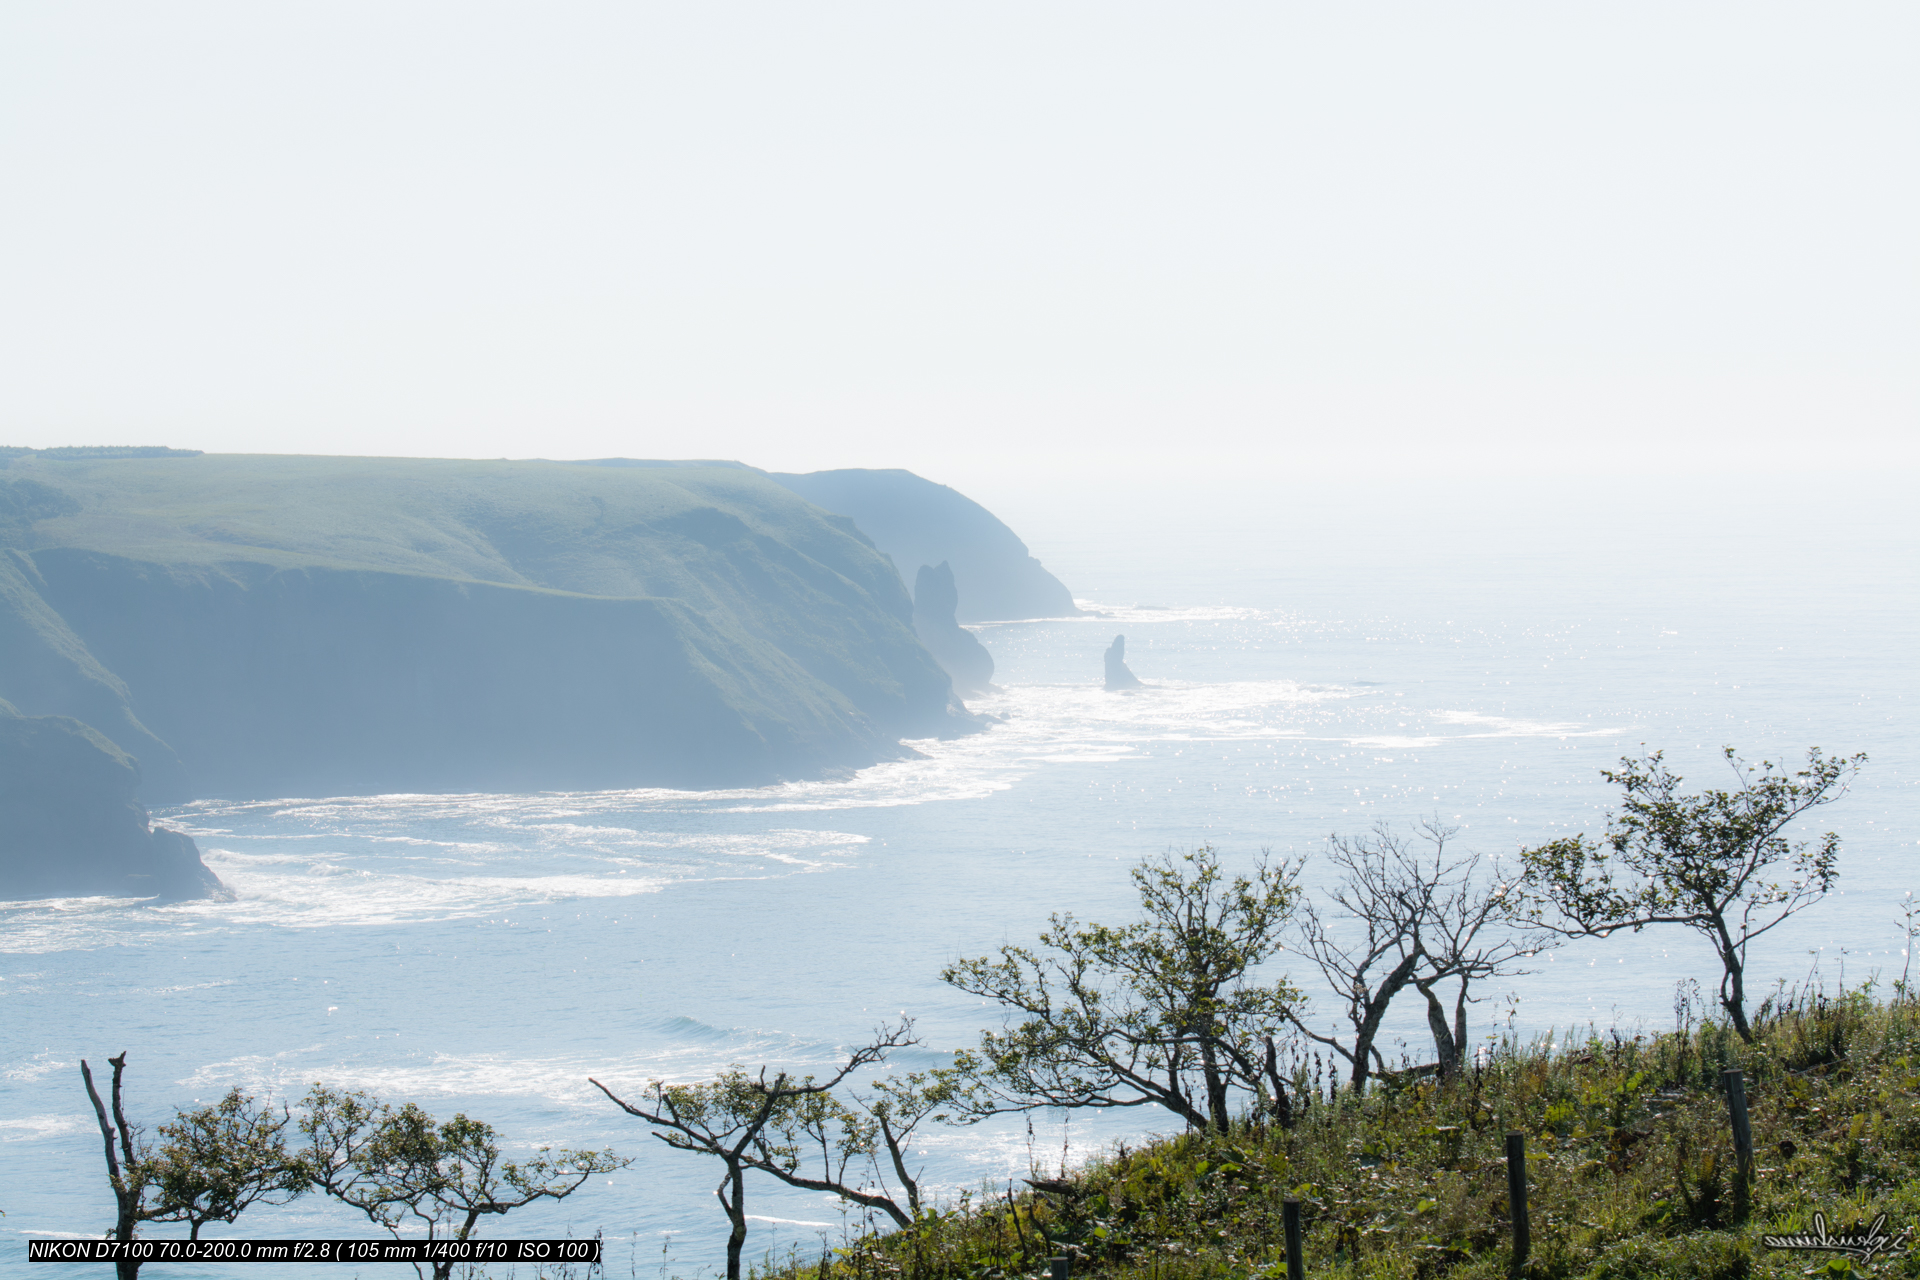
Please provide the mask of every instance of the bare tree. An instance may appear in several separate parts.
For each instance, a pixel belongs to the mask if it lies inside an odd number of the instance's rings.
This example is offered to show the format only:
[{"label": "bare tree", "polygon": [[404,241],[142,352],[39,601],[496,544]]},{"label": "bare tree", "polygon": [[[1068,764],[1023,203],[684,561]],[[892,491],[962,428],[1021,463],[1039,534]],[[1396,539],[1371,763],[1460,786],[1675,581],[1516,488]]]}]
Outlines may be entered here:
[{"label": "bare tree", "polygon": [[[891,1196],[856,1185],[848,1170],[873,1155],[872,1134],[878,1123],[834,1100],[832,1093],[858,1071],[882,1061],[890,1050],[918,1043],[907,1018],[898,1027],[879,1027],[872,1042],[853,1051],[832,1075],[823,1080],[777,1072],[769,1081],[767,1067],[754,1074],[736,1068],[704,1083],[672,1085],[660,1080],[649,1081],[638,1103],[626,1101],[595,1078],[589,1081],[625,1112],[658,1127],[653,1136],[675,1149],[718,1157],[725,1169],[715,1193],[728,1220],[727,1280],[739,1280],[746,1236],[745,1173],[757,1169],[795,1186],[831,1192],[864,1207],[885,1212],[903,1227],[913,1219]],[[817,1147],[823,1176],[815,1178],[803,1171],[803,1156]]]},{"label": "bare tree", "polygon": [[[109,1238],[125,1243],[135,1239],[139,1224],[154,1216],[145,1202],[150,1181],[146,1158],[147,1152],[138,1132],[127,1122],[123,1107],[123,1080],[127,1056],[125,1052],[108,1060],[113,1069],[110,1088],[111,1117],[96,1088],[88,1063],[82,1058],[80,1070],[102,1134],[109,1181],[116,1200],[116,1221]],[[124,1256],[116,1261],[116,1275],[122,1280],[135,1280],[142,1261]]]},{"label": "bare tree", "polygon": [[1363,1089],[1371,1071],[1386,1069],[1375,1043],[1391,1001],[1414,981],[1426,959],[1421,933],[1437,894],[1448,831],[1424,820],[1416,828],[1434,848],[1432,862],[1383,822],[1363,836],[1330,835],[1327,856],[1342,871],[1339,881],[1327,892],[1337,910],[1329,920],[1309,901],[1303,908],[1299,944],[1343,1001],[1351,1039],[1315,1031],[1298,1008],[1291,1020],[1306,1037],[1329,1047],[1349,1063],[1351,1088]]},{"label": "bare tree", "polygon": [[[1471,987],[1478,981],[1527,973],[1521,962],[1557,944],[1549,933],[1529,926],[1523,895],[1512,885],[1480,872],[1481,856],[1473,853],[1450,864],[1445,861],[1444,845],[1458,830],[1429,824],[1436,845],[1430,868],[1436,883],[1421,930],[1421,948],[1427,962],[1414,974],[1413,983],[1425,999],[1441,1077],[1452,1080],[1465,1064],[1467,1048],[1467,1005],[1472,1002]],[[1442,987],[1452,983],[1451,1020]]]},{"label": "bare tree", "polygon": [[[1294,1022],[1307,1037],[1331,1048],[1349,1063],[1351,1087],[1362,1090],[1370,1074],[1386,1070],[1376,1042],[1391,1002],[1411,985],[1425,997],[1441,1075],[1449,1078],[1458,1071],[1466,1041],[1466,1009],[1474,981],[1520,972],[1513,964],[1545,944],[1538,931],[1514,933],[1519,896],[1479,873],[1480,856],[1451,854],[1449,845],[1459,830],[1434,818],[1417,820],[1414,839],[1403,838],[1382,822],[1368,835],[1329,837],[1329,857],[1342,874],[1328,895],[1338,910],[1330,920],[1309,904],[1302,911],[1301,947],[1344,1000],[1350,1038],[1316,1032],[1297,1011]],[[1453,982],[1452,1023],[1442,993]]]},{"label": "bare tree", "polygon": [[[301,1129],[307,1140],[305,1166],[312,1183],[398,1237],[406,1225],[424,1229],[427,1239],[468,1240],[482,1217],[504,1214],[542,1199],[562,1200],[581,1188],[590,1177],[624,1167],[631,1162],[608,1151],[538,1149],[532,1161],[508,1162],[501,1159],[497,1133],[488,1125],[459,1114],[443,1124],[410,1102],[397,1110],[363,1092],[343,1092],[316,1085],[305,1100]],[[433,1280],[447,1280],[457,1263],[451,1258],[431,1262]]]},{"label": "bare tree", "polygon": [[1601,937],[1658,924],[1681,924],[1708,938],[1722,966],[1720,1002],[1743,1040],[1753,1039],[1745,1010],[1744,974],[1749,943],[1827,893],[1838,874],[1839,836],[1829,831],[1813,846],[1789,841],[1782,831],[1806,812],[1842,798],[1867,757],[1827,758],[1815,747],[1798,772],[1763,760],[1757,773],[1728,747],[1722,751],[1739,787],[1682,795],[1682,778],[1667,769],[1661,752],[1622,759],[1620,769],[1602,771],[1602,776],[1623,789],[1621,810],[1609,816],[1605,837],[1596,843],[1579,834],[1523,851],[1527,892],[1541,925],[1564,935]]},{"label": "bare tree", "polygon": [[[750,1150],[747,1164],[796,1187],[829,1192],[887,1214],[898,1227],[910,1226],[922,1207],[918,1175],[909,1169],[910,1149],[917,1128],[925,1121],[969,1123],[978,1118],[972,1107],[972,1081],[957,1068],[937,1069],[873,1081],[870,1094],[847,1090],[845,1102],[831,1093],[806,1094],[791,1105],[778,1108]],[[904,1205],[885,1187],[888,1168],[900,1182]],[[873,1183],[861,1182],[854,1171],[863,1166],[871,1172]],[[804,1171],[810,1167],[819,1170],[817,1176]]]},{"label": "bare tree", "polygon": [[1279,934],[1297,899],[1297,865],[1262,857],[1251,877],[1226,878],[1215,850],[1205,847],[1142,861],[1132,872],[1146,914],[1128,926],[1079,925],[1070,915],[1056,914],[1040,939],[1042,950],[1003,946],[998,956],[962,960],[944,970],[941,978],[958,989],[993,1000],[1009,1012],[1001,1032],[985,1031],[979,1048],[957,1054],[956,1067],[973,1082],[972,1103],[981,1115],[1049,1108],[1163,1106],[1196,1128],[1227,1131],[1234,1089],[1253,1094],[1262,1106],[1284,1116],[1286,1106],[1278,1072],[1264,1071],[1263,1047],[1287,1020],[1298,993],[1284,977],[1260,985],[1252,973],[1281,950]]}]

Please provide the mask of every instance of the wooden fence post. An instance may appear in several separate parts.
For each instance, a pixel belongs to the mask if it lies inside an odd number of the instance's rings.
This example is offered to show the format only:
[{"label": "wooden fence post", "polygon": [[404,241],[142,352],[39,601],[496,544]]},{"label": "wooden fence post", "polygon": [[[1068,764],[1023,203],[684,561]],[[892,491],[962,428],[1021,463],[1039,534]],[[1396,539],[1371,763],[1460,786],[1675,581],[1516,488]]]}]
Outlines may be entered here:
[{"label": "wooden fence post", "polygon": [[1729,1110],[1736,1154],[1737,1167],[1734,1193],[1736,1221],[1744,1221],[1749,1214],[1753,1163],[1753,1144],[1742,1070],[1730,1068],[1722,1072]]},{"label": "wooden fence post", "polygon": [[1524,1132],[1512,1131],[1505,1134],[1505,1144],[1510,1212],[1513,1235],[1513,1243],[1509,1274],[1516,1279],[1521,1276],[1530,1252],[1530,1223],[1528,1215],[1525,1140]]},{"label": "wooden fence post", "polygon": [[1288,1198],[1283,1201],[1283,1228],[1288,1280],[1304,1280],[1305,1274],[1302,1231],[1300,1210],[1301,1202],[1298,1198]]}]

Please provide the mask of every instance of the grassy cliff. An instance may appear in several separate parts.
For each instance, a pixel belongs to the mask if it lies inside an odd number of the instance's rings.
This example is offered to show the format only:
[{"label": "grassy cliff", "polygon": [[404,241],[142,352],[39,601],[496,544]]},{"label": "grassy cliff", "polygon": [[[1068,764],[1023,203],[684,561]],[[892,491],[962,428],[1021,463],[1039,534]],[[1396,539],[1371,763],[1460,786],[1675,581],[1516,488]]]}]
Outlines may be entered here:
[{"label": "grassy cliff", "polygon": [[898,739],[964,730],[947,678],[913,636],[910,600],[892,567],[858,532],[754,472],[736,468],[610,469],[548,463],[211,455],[190,457],[8,460],[0,481],[0,641],[14,657],[0,671],[0,693],[29,714],[75,715],[142,760],[150,798],[366,791],[744,785],[864,765],[899,753]]},{"label": "grassy cliff", "polygon": [[[1512,1242],[1502,1137],[1510,1130],[1526,1134],[1532,1249],[1524,1275],[1540,1280],[1920,1275],[1920,1256],[1861,1260],[1770,1246],[1764,1238],[1811,1231],[1820,1212],[1832,1233],[1885,1216],[1888,1237],[1920,1225],[1920,1005],[1859,994],[1803,1001],[1758,1019],[1752,1045],[1717,1023],[1654,1036],[1592,1035],[1559,1044],[1505,1045],[1456,1082],[1390,1076],[1359,1099],[1344,1092],[1306,1107],[1291,1129],[1252,1124],[1228,1134],[1185,1133],[1112,1153],[1063,1179],[1034,1175],[1048,1190],[1002,1185],[925,1216],[912,1230],[845,1241],[831,1256],[766,1268],[792,1280],[999,1280],[1045,1274],[1050,1256],[1070,1256],[1073,1275],[1132,1280],[1248,1280],[1284,1277],[1283,1201],[1302,1201],[1307,1276],[1487,1280],[1508,1276]],[[1741,1068],[1750,1107],[1756,1166],[1748,1214],[1738,1214],[1734,1151],[1721,1072]]]}]

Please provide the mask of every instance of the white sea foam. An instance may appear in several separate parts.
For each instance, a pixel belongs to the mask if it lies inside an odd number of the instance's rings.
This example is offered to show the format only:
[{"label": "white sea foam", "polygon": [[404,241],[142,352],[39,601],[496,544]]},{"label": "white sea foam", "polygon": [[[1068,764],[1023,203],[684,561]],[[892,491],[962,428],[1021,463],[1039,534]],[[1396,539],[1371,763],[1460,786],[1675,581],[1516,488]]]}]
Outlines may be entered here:
[{"label": "white sea foam", "polygon": [[136,943],[155,932],[154,909],[139,899],[71,898],[0,903],[0,954],[52,954]]},{"label": "white sea foam", "polygon": [[[233,803],[207,802],[180,811],[187,828],[237,832],[270,821],[278,833],[302,824],[325,828],[365,850],[406,848],[475,867],[536,852],[581,858],[575,874],[540,877],[395,877],[305,899],[305,889],[330,874],[305,851],[218,850],[246,899],[287,904],[299,896],[302,916],[316,925],[335,922],[348,901],[353,919],[390,920],[477,913],[513,903],[640,892],[701,874],[716,859],[764,861],[768,873],[832,869],[863,836],[787,829],[738,836],[653,829],[659,817],[679,813],[739,814],[820,812],[977,799],[1012,788],[1037,768],[1121,761],[1153,743],[1311,739],[1375,749],[1428,750],[1469,738],[1605,736],[1620,729],[1454,711],[1431,713],[1422,725],[1368,730],[1365,721],[1407,715],[1372,688],[1272,680],[1231,682],[1160,681],[1120,694],[1089,684],[1028,684],[996,688],[972,705],[995,721],[985,731],[956,739],[911,741],[914,757],[878,764],[846,778],[697,792],[653,788],[573,793],[377,796]],[[264,857],[289,867],[311,864],[300,891],[254,876]],[[1140,611],[1161,620],[1251,616],[1254,610]]]},{"label": "white sea foam", "polygon": [[15,1083],[23,1083],[39,1079],[53,1072],[71,1069],[78,1064],[50,1052],[44,1051],[25,1061],[13,1063],[0,1070],[0,1078]]},{"label": "white sea foam", "polygon": [[93,1123],[93,1117],[77,1113],[60,1115],[38,1115],[14,1118],[0,1118],[0,1143],[30,1141],[56,1137],[85,1130]]},{"label": "white sea foam", "polygon": [[303,1093],[315,1079],[337,1089],[362,1090],[381,1098],[429,1103],[447,1097],[535,1098],[559,1106],[602,1108],[607,1100],[589,1078],[598,1079],[619,1096],[635,1100],[653,1080],[681,1083],[704,1080],[734,1066],[770,1064],[802,1073],[819,1071],[844,1061],[847,1047],[785,1032],[710,1028],[688,1019],[674,1019],[660,1028],[668,1037],[623,1051],[543,1055],[425,1053],[377,1060],[337,1056],[319,1045],[270,1055],[247,1055],[204,1064],[178,1084],[211,1095],[235,1087],[263,1096],[287,1098]]},{"label": "white sea foam", "polygon": [[238,985],[238,979],[224,978],[196,983],[127,988],[129,994],[146,997],[159,996],[197,990],[211,990]]},{"label": "white sea foam", "polygon": [[954,740],[920,740],[909,743],[921,757],[876,765],[846,780],[792,783],[752,791],[708,793],[722,812],[749,813],[884,807],[977,798],[1014,787],[1037,766],[1119,760],[1154,742],[1301,737],[1320,709],[1362,695],[1357,690],[1274,681],[1215,684],[1165,681],[1120,694],[1092,685],[1025,685],[1000,688],[971,702],[973,710],[999,718],[987,731]]},{"label": "white sea foam", "polygon": [[[260,925],[308,929],[476,918],[567,900],[621,898],[654,893],[671,883],[717,876],[735,879],[823,872],[848,865],[870,837],[848,832],[780,828],[747,834],[665,831],[580,819],[613,809],[627,793],[473,797],[475,813],[461,813],[464,797],[427,796],[292,802],[209,803],[198,811],[222,810],[228,835],[202,846],[205,863],[236,893],[232,901],[149,902],[141,899],[76,898],[0,904],[0,953],[45,954],[117,945],[142,946],[171,936]],[[382,827],[412,823],[414,809],[445,830],[448,839],[382,840]],[[288,813],[342,829],[321,844],[284,842]],[[485,842],[461,839],[464,828],[486,827],[503,838]]]},{"label": "white sea foam", "polygon": [[1470,727],[1479,731],[1457,736],[1469,738],[1490,737],[1590,737],[1611,736],[1627,731],[1628,727],[1594,727],[1581,722],[1557,721],[1537,721],[1489,715],[1464,711],[1440,711],[1431,717],[1438,723]]},{"label": "white sea foam", "polygon": [[33,953],[147,941],[164,929],[228,928],[264,924],[303,929],[483,917],[560,900],[638,896],[690,879],[789,875],[845,868],[869,838],[852,833],[784,827],[747,833],[686,830],[701,815],[799,814],[977,799],[1014,787],[1035,770],[1122,762],[1158,744],[1322,741],[1369,749],[1430,751],[1463,739],[1605,736],[1618,728],[1448,710],[1419,715],[1374,688],[1274,680],[1213,683],[1167,680],[1118,694],[1091,684],[1024,684],[997,688],[972,705],[993,720],[985,731],[955,739],[915,741],[915,756],[873,766],[847,778],[695,793],[655,788],[577,793],[410,795],[194,803],[167,815],[167,821],[201,837],[208,864],[237,892],[235,901],[144,906],[132,900],[68,899],[8,908],[14,923],[0,949]]},{"label": "white sea foam", "polygon": [[[1372,696],[1367,690],[1278,680],[1216,683],[1161,680],[1123,694],[1092,684],[1028,684],[998,688],[972,701],[972,709],[996,720],[987,730],[955,739],[910,741],[916,757],[880,763],[844,779],[790,782],[765,787],[694,792],[657,788],[568,793],[428,795],[403,794],[322,799],[195,803],[168,816],[188,834],[235,833],[269,818],[278,827],[311,825],[373,841],[488,855],[510,850],[517,841],[472,841],[475,828],[494,828],[502,837],[535,835],[548,846],[575,852],[610,852],[623,848],[716,848],[717,837],[656,832],[601,821],[613,814],[817,812],[982,798],[1015,785],[1036,766],[1117,760],[1154,741],[1303,736],[1337,704]],[[442,841],[421,837],[420,830],[440,823],[449,827]],[[1210,617],[1241,617],[1251,610],[1199,610]],[[822,833],[802,832],[799,843],[820,842]],[[1174,619],[1176,612],[1149,611],[1158,620]]]},{"label": "white sea foam", "polygon": [[1154,624],[1251,620],[1274,616],[1267,611],[1231,605],[1163,606],[1152,603],[1108,604],[1076,598],[1075,605],[1085,612],[1076,617],[1040,620],[1049,623],[1066,623],[1083,622],[1103,625],[1111,623],[1149,623]]},{"label": "white sea foam", "polygon": [[235,1087],[258,1096],[275,1099],[290,1099],[303,1093],[316,1078],[307,1064],[324,1046],[311,1045],[268,1055],[248,1055],[204,1065],[177,1083],[184,1088],[198,1090],[207,1095],[216,1095]]},{"label": "white sea foam", "polygon": [[209,850],[205,861],[237,893],[234,902],[189,904],[202,919],[230,924],[266,923],[295,928],[323,928],[346,924],[385,924],[415,920],[477,917],[528,906],[571,899],[630,896],[658,891],[666,882],[664,878],[625,875],[487,876],[445,878],[386,874],[323,863],[310,866],[307,874],[267,875],[227,857],[223,850]]}]

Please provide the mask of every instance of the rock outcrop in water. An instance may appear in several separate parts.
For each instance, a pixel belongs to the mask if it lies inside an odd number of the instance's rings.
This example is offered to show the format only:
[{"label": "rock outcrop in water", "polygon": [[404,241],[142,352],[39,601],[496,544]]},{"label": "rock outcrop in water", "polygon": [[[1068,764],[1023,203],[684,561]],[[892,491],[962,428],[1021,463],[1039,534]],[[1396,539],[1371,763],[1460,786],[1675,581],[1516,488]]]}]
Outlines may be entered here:
[{"label": "rock outcrop in water", "polygon": [[967,696],[983,693],[989,688],[995,665],[990,653],[974,634],[959,625],[954,614],[957,601],[953,572],[945,561],[935,567],[921,566],[916,575],[913,618],[917,635],[951,677],[957,693]]},{"label": "rock outcrop in water", "polygon": [[1117,636],[1105,654],[1105,688],[1110,691],[1143,687],[1142,682],[1136,678],[1124,661],[1124,635]]},{"label": "rock outcrop in water", "polygon": [[0,900],[93,895],[172,898],[231,898],[231,894],[204,864],[191,837],[150,825],[147,812],[134,798],[140,774],[134,761],[105,738],[77,720],[64,717],[22,717],[9,705],[0,701]]},{"label": "rock outcrop in water", "polygon": [[0,694],[29,716],[75,716],[139,761],[147,804],[192,798],[457,791],[739,786],[821,775],[902,756],[901,739],[968,733],[978,726],[953,700],[951,680],[915,636],[912,601],[894,568],[855,530],[751,469],[585,467],[567,464],[217,455],[55,460],[37,455],[4,459],[9,490],[0,527]]},{"label": "rock outcrop in water", "polygon": [[800,474],[770,474],[770,478],[823,509],[848,518],[897,566],[903,578],[917,566],[950,564],[957,593],[956,619],[962,623],[1078,615],[1070,591],[1035,559],[1018,536],[988,510],[958,492],[904,470],[843,469]]}]

